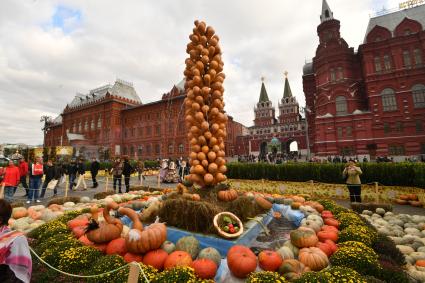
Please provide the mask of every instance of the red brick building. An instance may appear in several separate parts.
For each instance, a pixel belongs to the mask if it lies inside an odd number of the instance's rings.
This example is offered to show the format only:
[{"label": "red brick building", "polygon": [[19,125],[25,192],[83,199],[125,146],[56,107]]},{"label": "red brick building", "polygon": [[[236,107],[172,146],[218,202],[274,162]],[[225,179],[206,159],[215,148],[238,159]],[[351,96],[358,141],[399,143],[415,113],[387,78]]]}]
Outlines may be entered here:
[{"label": "red brick building", "polygon": [[[189,144],[186,136],[187,132],[184,121],[184,80],[174,87],[159,100],[151,103],[142,103],[132,84],[118,79],[113,85],[108,85],[92,90],[86,95],[78,94],[71,103],[66,106],[61,115],[50,123],[45,138],[45,143],[47,147],[72,145],[77,152],[87,157],[95,156],[102,158],[109,158],[116,155],[128,155],[134,158],[141,158],[146,159],[187,157],[189,153]],[[242,134],[243,126],[229,117],[225,150],[228,157],[233,156],[235,152],[236,137]]]},{"label": "red brick building", "polygon": [[261,87],[259,101],[254,109],[255,118],[254,121],[254,126],[248,128],[248,134],[237,137],[237,148],[236,153],[239,155],[248,155],[263,156],[269,153],[280,154],[289,154],[290,150],[290,146],[293,142],[297,143],[299,153],[305,155],[307,147],[306,144],[306,126],[305,119],[301,117],[299,105],[292,93],[288,79],[286,76],[283,96],[278,106],[279,112],[279,116],[276,118],[275,108],[269,99],[265,85],[263,80]]},{"label": "red brick building", "polygon": [[403,159],[407,156],[417,156],[425,153],[425,67],[424,63],[425,43],[425,5],[418,6],[370,18],[364,41],[355,52],[340,35],[340,22],[335,18],[327,2],[323,0],[321,22],[317,29],[320,42],[311,63],[305,65],[303,71],[303,84],[307,107],[310,111],[307,116],[311,149],[317,156],[342,155],[351,156],[369,156],[373,159],[378,156],[393,156],[397,159]]}]

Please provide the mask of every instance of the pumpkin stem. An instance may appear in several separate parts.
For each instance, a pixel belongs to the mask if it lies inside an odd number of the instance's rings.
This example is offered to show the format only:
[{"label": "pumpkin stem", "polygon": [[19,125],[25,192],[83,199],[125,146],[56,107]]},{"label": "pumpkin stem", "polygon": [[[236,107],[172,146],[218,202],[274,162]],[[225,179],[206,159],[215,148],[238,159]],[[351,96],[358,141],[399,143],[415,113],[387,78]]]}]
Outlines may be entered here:
[{"label": "pumpkin stem", "polygon": [[120,214],[128,216],[132,221],[133,223],[133,229],[136,229],[140,231],[143,231],[143,226],[141,222],[138,217],[137,213],[133,210],[129,208],[120,207],[118,210],[118,211]]}]

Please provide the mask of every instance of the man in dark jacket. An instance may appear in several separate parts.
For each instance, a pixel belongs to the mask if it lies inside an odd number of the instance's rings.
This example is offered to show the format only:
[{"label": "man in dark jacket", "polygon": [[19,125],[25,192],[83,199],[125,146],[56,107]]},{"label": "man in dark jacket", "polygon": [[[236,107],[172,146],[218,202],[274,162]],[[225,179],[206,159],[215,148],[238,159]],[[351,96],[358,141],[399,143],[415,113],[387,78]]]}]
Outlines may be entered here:
[{"label": "man in dark jacket", "polygon": [[57,177],[57,171],[56,167],[53,163],[52,160],[49,159],[44,167],[45,178],[43,183],[41,193],[40,198],[44,198],[44,197],[48,184]]},{"label": "man in dark jacket", "polygon": [[90,170],[92,178],[93,184],[92,188],[96,188],[98,187],[98,183],[97,182],[96,177],[100,168],[100,165],[98,161],[93,156],[92,162],[90,166]]},{"label": "man in dark jacket", "polygon": [[133,167],[131,166],[129,162],[129,158],[128,157],[124,157],[123,172],[126,189],[127,194],[129,192],[130,184],[130,176],[133,171]]},{"label": "man in dark jacket", "polygon": [[73,190],[73,186],[75,185],[75,181],[77,173],[77,166],[75,160],[72,160],[68,167],[67,171],[69,176],[69,189],[72,190]]}]

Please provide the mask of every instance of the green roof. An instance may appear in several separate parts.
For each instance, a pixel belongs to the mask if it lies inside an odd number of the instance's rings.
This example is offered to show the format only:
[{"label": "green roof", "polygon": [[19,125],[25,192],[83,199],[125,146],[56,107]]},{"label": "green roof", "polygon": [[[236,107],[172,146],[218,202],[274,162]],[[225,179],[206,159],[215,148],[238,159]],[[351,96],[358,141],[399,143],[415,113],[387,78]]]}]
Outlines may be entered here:
[{"label": "green roof", "polygon": [[262,82],[260,94],[259,102],[269,102],[269,100],[267,92],[265,87],[264,82]]},{"label": "green roof", "polygon": [[292,93],[289,83],[288,79],[286,76],[285,81],[284,92],[283,97],[292,97]]}]

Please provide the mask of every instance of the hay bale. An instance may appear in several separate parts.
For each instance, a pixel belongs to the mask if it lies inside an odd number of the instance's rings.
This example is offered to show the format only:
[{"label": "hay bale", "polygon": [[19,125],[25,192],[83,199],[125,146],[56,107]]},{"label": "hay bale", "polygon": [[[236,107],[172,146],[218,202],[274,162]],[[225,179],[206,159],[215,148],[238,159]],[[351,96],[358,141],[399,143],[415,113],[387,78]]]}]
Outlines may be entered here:
[{"label": "hay bale", "polygon": [[115,194],[115,192],[111,191],[107,192],[101,192],[94,194],[93,198],[96,199],[103,199],[107,197],[108,196]]},{"label": "hay bale", "polygon": [[213,219],[215,215],[223,211],[220,207],[212,203],[203,201],[193,201],[180,198],[173,199],[168,199],[163,202],[163,206],[159,211],[159,218],[168,225],[194,232],[207,233],[215,233],[213,222]]},{"label": "hay bale", "polygon": [[247,222],[248,218],[252,218],[260,214],[267,212],[267,210],[262,209],[256,202],[252,201],[249,197],[243,196],[231,202],[227,202],[226,205],[226,211],[231,212],[240,218],[242,222]]},{"label": "hay bale", "polygon": [[48,202],[47,207],[51,205],[51,204],[55,204],[62,205],[67,202],[79,203],[80,199],[80,197],[71,196],[69,197],[62,197],[54,198]]}]

